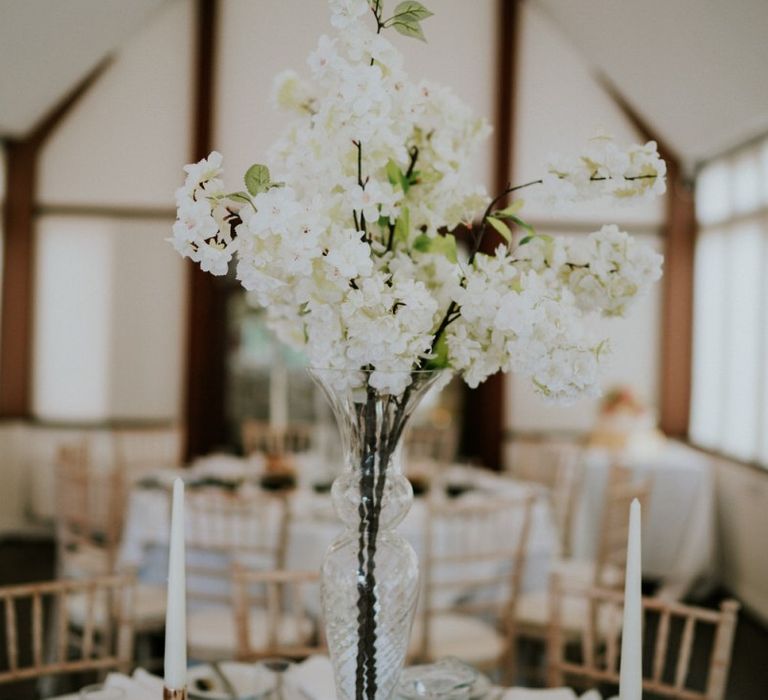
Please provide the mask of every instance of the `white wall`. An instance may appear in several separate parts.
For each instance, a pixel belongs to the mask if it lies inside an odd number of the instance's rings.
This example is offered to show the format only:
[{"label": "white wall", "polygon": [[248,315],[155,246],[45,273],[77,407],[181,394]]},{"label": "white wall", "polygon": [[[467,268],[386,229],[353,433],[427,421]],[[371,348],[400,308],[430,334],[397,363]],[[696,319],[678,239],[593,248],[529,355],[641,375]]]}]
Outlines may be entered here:
[{"label": "white wall", "polygon": [[[171,232],[174,190],[181,182],[190,147],[193,23],[193,0],[172,0],[118,50],[115,61],[67,116],[44,147],[39,166],[39,204],[47,211],[63,206],[76,210],[65,215],[45,214],[37,220],[37,253],[34,304],[33,415],[41,420],[97,422],[124,419],[177,421],[180,415],[186,296],[185,265],[164,240]],[[50,517],[53,492],[51,465],[58,443],[78,436],[78,432],[8,423],[0,425],[0,533],[28,527],[25,517],[30,509]],[[94,207],[151,210],[136,217],[86,211]]]},{"label": "white wall", "polygon": [[716,489],[718,528],[718,548],[721,560],[718,569],[722,578],[722,583],[768,625],[768,558],[766,554],[765,535],[768,531],[768,474],[719,458],[716,462]]},{"label": "white wall", "polygon": [[[185,304],[184,263],[166,242],[173,220],[173,192],[183,179],[182,165],[189,160],[194,29],[192,0],[173,0],[121,48],[114,63],[68,115],[44,148],[40,165],[40,202],[43,207],[105,207],[106,215],[43,216],[39,223],[38,267],[35,316],[34,415],[49,420],[177,419],[180,414]],[[136,218],[108,214],[109,207],[160,211],[159,218],[145,213]]]},{"label": "white wall", "polygon": [[[584,61],[567,40],[535,6],[523,2],[520,56],[520,78],[517,85],[518,115],[514,144],[513,182],[526,182],[540,177],[543,166],[550,153],[575,153],[600,129],[613,135],[621,143],[637,142],[639,137],[592,76]],[[658,399],[661,288],[658,284],[648,297],[638,301],[626,320],[606,320],[601,328],[612,341],[613,355],[604,375],[603,388],[626,383],[653,406]],[[530,220],[559,233],[569,234],[567,221],[595,231],[604,223],[616,223],[660,250],[663,242],[657,233],[663,218],[662,200],[636,206],[619,208],[590,204],[554,212],[529,197],[523,214]],[[509,376],[506,383],[506,426],[512,431],[587,431],[592,426],[598,405],[597,400],[583,400],[570,407],[553,406],[544,402],[533,392],[527,379]]]},{"label": "white wall", "polygon": [[34,341],[32,371],[33,382],[32,413],[38,418],[51,420],[94,421],[106,419],[109,415],[109,374],[114,369],[110,367],[109,336],[111,327],[113,240],[111,223],[102,220],[60,217],[44,217],[38,221],[34,300]]},{"label": "white wall", "polygon": [[113,297],[111,333],[111,366],[117,370],[110,373],[110,416],[117,419],[179,419],[181,415],[182,384],[185,356],[186,298],[187,265],[164,239],[168,234],[170,221],[121,220],[117,222],[112,281]]},{"label": "white wall", "polygon": [[184,309],[184,267],[176,254],[163,240],[170,224],[167,220],[153,221],[95,217],[45,216],[38,222],[37,243],[35,337],[33,365],[33,415],[42,420],[71,422],[123,419],[146,420],[175,420],[179,417],[183,353]]},{"label": "white wall", "polygon": [[182,178],[181,166],[189,160],[190,136],[191,73],[193,41],[192,4],[191,0],[174,0],[154,16],[152,21],[128,41],[119,52],[116,60],[67,116],[46,145],[40,163],[39,197],[42,204],[132,205],[173,208],[173,193]]}]

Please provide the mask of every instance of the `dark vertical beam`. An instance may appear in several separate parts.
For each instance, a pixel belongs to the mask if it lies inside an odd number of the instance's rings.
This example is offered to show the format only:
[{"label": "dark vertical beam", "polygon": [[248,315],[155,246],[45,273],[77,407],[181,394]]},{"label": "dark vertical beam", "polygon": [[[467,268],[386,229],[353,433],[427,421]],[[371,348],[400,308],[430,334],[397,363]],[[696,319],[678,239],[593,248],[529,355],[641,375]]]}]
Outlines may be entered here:
[{"label": "dark vertical beam", "polygon": [[689,424],[692,375],[694,258],[697,229],[693,188],[685,180],[679,164],[668,162],[668,188],[666,217],[665,270],[663,281],[663,307],[662,326],[660,427],[665,434],[677,437],[687,437]]},{"label": "dark vertical beam", "polygon": [[[224,397],[226,334],[226,296],[222,280],[201,271],[197,265],[189,264],[188,273],[189,304],[188,309],[187,356],[184,407],[186,441],[185,454],[187,459],[204,454],[225,441]],[[192,160],[196,161],[208,155],[212,148],[214,109],[217,24],[219,7],[217,0],[196,0],[195,37],[192,139]]]},{"label": "dark vertical beam", "polygon": [[6,177],[7,187],[3,218],[4,246],[2,280],[2,315],[0,325],[0,416],[20,418],[29,416],[31,404],[32,304],[34,277],[34,212],[36,185],[37,144],[22,140],[8,142],[6,146]]},{"label": "dark vertical beam", "polygon": [[4,247],[2,281],[2,301],[0,308],[0,418],[26,418],[31,413],[31,376],[33,337],[33,308],[35,245],[34,227],[37,192],[37,166],[43,145],[63,119],[110,65],[112,58],[108,57],[101,62],[61,100],[27,136],[6,142],[6,177],[7,189],[3,215]]},{"label": "dark vertical beam", "polygon": [[[497,88],[497,97],[495,121],[496,137],[493,187],[495,193],[506,189],[512,172],[513,142],[515,124],[516,106],[514,83],[518,68],[520,13],[520,0],[497,0],[497,63],[495,81]],[[464,403],[461,448],[462,454],[494,469],[501,469],[503,462],[505,411],[505,382],[503,373],[497,373],[474,390],[464,387]],[[501,240],[494,234],[486,236],[482,248],[482,252],[491,253]]]},{"label": "dark vertical beam", "polygon": [[681,157],[657,134],[655,129],[644,120],[604,75],[598,79],[624,115],[645,140],[657,141],[660,156],[667,162],[667,193],[664,232],[665,236],[662,317],[660,393],[660,428],[667,436],[687,437],[689,423],[692,373],[694,259],[697,228],[694,193],[690,182],[686,179]]}]

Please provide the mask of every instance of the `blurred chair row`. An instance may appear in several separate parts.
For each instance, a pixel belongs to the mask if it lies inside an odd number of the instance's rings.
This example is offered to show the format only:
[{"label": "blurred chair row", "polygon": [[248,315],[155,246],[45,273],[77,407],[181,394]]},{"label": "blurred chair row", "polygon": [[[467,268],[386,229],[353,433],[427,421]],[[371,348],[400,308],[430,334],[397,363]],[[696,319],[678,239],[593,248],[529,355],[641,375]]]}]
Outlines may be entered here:
[{"label": "blurred chair row", "polygon": [[[574,595],[563,599],[555,611],[548,591],[524,591],[522,583],[535,496],[467,501],[429,502],[429,518],[424,541],[423,589],[409,655],[412,660],[429,660],[452,654],[484,669],[503,668],[511,678],[516,667],[518,642],[520,638],[551,639],[555,617],[563,639],[570,641],[587,632],[595,607]],[[285,649],[319,649],[322,645],[317,618],[319,593],[303,590],[316,583],[315,575],[284,571],[290,514],[283,496],[256,492],[246,496],[205,490],[188,496],[188,567],[190,656],[201,661],[252,657],[259,654],[285,653]],[[581,482],[579,446],[565,445],[552,448],[549,465],[528,471],[526,459],[516,459],[514,476],[547,485],[565,554],[553,567],[558,576],[587,590],[615,590],[623,583],[629,502],[634,498],[648,500],[649,481],[636,482],[628,469],[613,467],[606,494],[595,562],[581,562],[566,556],[573,506]],[[102,474],[90,468],[86,445],[62,450],[58,529],[62,575],[73,576],[114,573],[123,519],[126,488],[133,475],[127,467]],[[132,583],[132,625],[137,632],[161,631],[165,607],[164,586]],[[299,449],[298,433],[282,443],[283,449]],[[300,587],[306,595],[281,592],[290,583]],[[266,439],[252,443],[262,449],[277,444]],[[499,538],[487,535],[502,532],[510,534],[499,548]],[[423,441],[434,450],[438,441],[434,436]],[[594,633],[591,639],[606,640],[604,633]],[[277,576],[271,584],[262,577]]]},{"label": "blurred chair row", "polygon": [[[128,670],[132,663],[131,595],[133,582],[124,576],[0,588],[4,624],[7,670],[0,672],[0,683],[52,675],[87,671]],[[648,598],[643,600],[645,633],[651,637],[653,653],[650,674],[643,679],[644,690],[679,700],[724,700],[739,604],[726,600],[717,611]],[[615,590],[563,585],[559,575],[553,577],[550,591],[552,615],[548,638],[548,686],[559,687],[566,683],[586,687],[617,685],[623,596]],[[233,574],[233,597],[238,644],[236,658],[248,662],[275,655],[298,659],[326,651],[305,602],[310,596],[306,589],[317,585],[318,575],[314,572],[283,571],[257,572],[235,567]],[[697,630],[705,625],[713,629],[710,655],[703,680],[693,689],[690,683],[690,668]],[[593,612],[573,636],[565,629],[561,615],[563,602],[571,597]],[[19,624],[25,616],[31,616],[31,633],[24,648],[19,642],[25,636]],[[255,609],[262,615],[257,640],[249,623]],[[678,645],[669,644],[673,627],[682,629]]]},{"label": "blurred chair row", "polygon": [[[244,454],[249,455],[257,453],[273,456],[309,452],[313,447],[317,426],[310,423],[295,423],[284,426],[277,426],[255,419],[245,419],[241,426],[241,441]],[[415,462],[429,461],[444,465],[450,464],[456,457],[457,444],[455,431],[451,430],[450,426],[438,427],[428,424],[417,424],[410,427],[405,437],[406,451],[410,460]]]},{"label": "blurred chair row", "polygon": [[[116,670],[127,672],[133,667],[135,580],[129,576],[110,576],[48,582],[0,588],[0,617],[5,638],[3,667],[0,671],[0,684],[55,675]],[[325,651],[315,632],[316,626],[303,605],[305,588],[317,585],[318,574],[314,572],[253,571],[237,568],[233,576],[233,596],[237,626],[237,649],[229,658],[249,661],[275,656],[301,658]],[[253,635],[254,628],[246,623],[253,608],[261,612],[258,636]]]}]

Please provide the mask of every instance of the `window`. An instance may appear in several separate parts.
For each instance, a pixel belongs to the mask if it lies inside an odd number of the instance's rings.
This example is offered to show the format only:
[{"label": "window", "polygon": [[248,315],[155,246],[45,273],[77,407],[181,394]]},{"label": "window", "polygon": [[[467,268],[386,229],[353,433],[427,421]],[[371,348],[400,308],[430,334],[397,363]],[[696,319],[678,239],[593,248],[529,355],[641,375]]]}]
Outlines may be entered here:
[{"label": "window", "polygon": [[735,155],[712,162],[701,171],[697,183],[697,216],[700,228],[695,256],[693,388],[690,432],[693,442],[745,461],[756,461],[768,469],[768,144],[767,140],[744,149]]}]

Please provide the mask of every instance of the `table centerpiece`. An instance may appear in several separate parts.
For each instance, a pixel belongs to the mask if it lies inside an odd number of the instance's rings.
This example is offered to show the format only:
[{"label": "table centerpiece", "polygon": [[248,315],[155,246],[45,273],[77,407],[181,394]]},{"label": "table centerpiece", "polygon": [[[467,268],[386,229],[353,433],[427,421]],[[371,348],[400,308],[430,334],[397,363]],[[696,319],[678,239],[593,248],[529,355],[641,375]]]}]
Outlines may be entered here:
[{"label": "table centerpiece", "polygon": [[[444,383],[456,372],[473,388],[498,370],[525,375],[546,400],[565,401],[597,393],[599,368],[609,350],[607,341],[597,336],[590,321],[601,315],[619,315],[661,275],[661,256],[612,225],[575,239],[540,236],[521,216],[523,188],[555,201],[607,198],[623,201],[664,193],[666,168],[653,143],[621,149],[610,138],[596,138],[576,157],[547,164],[539,180],[509,187],[492,197],[470,177],[469,163],[491,128],[447,88],[428,81],[410,81],[389,33],[424,39],[422,23],[432,14],[421,2],[406,0],[390,8],[381,0],[329,0],[333,36],[323,36],[309,58],[309,81],[288,70],[276,76],[274,99],[290,116],[265,165],[255,164],[245,173],[243,190],[225,189],[219,152],[186,167],[186,182],[176,193],[178,216],[171,241],[179,252],[213,274],[224,275],[235,257],[237,278],[265,310],[269,325],[280,340],[303,352],[333,406],[345,445],[346,468],[333,485],[333,499],[347,530],[330,546],[323,565],[323,608],[339,698],[391,698],[404,662],[418,589],[418,568],[414,551],[393,529],[411,506],[412,490],[400,467],[400,438],[413,408],[429,387]],[[488,236],[499,239],[493,253],[482,252]],[[468,248],[456,243],[461,230]]]}]

